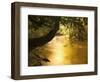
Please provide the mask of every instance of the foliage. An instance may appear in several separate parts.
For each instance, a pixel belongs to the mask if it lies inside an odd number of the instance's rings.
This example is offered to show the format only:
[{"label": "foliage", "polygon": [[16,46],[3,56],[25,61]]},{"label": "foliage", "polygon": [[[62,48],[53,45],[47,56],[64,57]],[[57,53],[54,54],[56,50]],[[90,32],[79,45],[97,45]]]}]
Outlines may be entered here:
[{"label": "foliage", "polygon": [[[77,40],[82,41],[87,40],[87,23],[88,19],[85,17],[67,17],[63,16],[59,17],[60,16],[56,17],[58,16],[36,16],[30,15],[28,16],[29,22],[28,20],[29,25],[28,23],[29,27],[29,38],[40,37],[45,35],[48,34],[49,31],[51,31],[51,29],[55,28],[54,25],[54,24],[56,20],[54,19],[58,19],[59,21],[59,28],[60,28],[60,24],[64,26],[65,28],[61,30],[61,28],[60,31],[61,35],[62,33],[65,34],[69,34],[69,38],[71,40]],[[68,32],[69,29],[69,33]]]},{"label": "foliage", "polygon": [[[82,41],[87,40],[87,23],[88,19],[85,17],[61,17],[60,23],[66,27],[64,28],[68,28],[65,30],[68,30],[69,28],[69,36],[70,40],[75,40]],[[68,31],[66,31],[66,32],[67,32]]]},{"label": "foliage", "polygon": [[55,22],[57,17],[55,16],[37,16],[29,15],[28,18],[29,19],[28,22],[28,29],[29,33],[28,31],[29,38],[37,38],[45,35],[49,33],[48,32],[52,30],[54,27]]}]

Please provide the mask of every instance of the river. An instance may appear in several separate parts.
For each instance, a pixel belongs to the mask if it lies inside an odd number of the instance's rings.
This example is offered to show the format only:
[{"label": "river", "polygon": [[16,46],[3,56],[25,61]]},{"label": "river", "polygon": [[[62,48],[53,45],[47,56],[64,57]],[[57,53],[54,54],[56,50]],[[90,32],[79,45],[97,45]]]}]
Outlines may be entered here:
[{"label": "river", "polygon": [[49,62],[42,62],[44,66],[45,65],[64,65],[79,64],[85,64],[89,63],[86,61],[88,61],[87,46],[87,42],[76,42],[72,43],[69,39],[68,41],[68,37],[67,39],[66,36],[55,36],[52,40],[43,46],[41,47],[36,48],[38,49],[38,53],[39,53],[45,57],[49,60],[51,61]]}]

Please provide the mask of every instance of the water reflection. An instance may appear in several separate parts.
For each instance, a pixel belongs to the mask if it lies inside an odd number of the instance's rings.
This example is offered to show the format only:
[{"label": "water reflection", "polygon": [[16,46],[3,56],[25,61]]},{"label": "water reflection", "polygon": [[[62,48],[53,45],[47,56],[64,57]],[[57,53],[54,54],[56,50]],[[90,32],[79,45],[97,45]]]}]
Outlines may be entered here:
[{"label": "water reflection", "polygon": [[66,58],[68,55],[68,51],[66,54],[66,47],[65,49],[66,44],[69,44],[64,42],[67,42],[66,38],[63,37],[65,36],[56,36],[52,41],[47,44],[52,45],[51,47],[52,49],[52,54],[49,58],[51,61],[49,64],[53,65],[51,64],[55,65],[64,64],[66,61],[67,64],[70,63],[70,60],[67,60]]},{"label": "water reflection", "polygon": [[50,60],[50,62],[43,62],[42,61],[43,65],[62,65],[66,64],[64,65],[71,64],[87,64],[87,46],[86,42],[76,42],[72,44],[69,39],[65,37],[67,36],[63,36],[64,35],[60,36],[56,36],[49,42],[45,45],[41,47],[38,47],[36,51],[39,53],[37,54],[40,54]]}]

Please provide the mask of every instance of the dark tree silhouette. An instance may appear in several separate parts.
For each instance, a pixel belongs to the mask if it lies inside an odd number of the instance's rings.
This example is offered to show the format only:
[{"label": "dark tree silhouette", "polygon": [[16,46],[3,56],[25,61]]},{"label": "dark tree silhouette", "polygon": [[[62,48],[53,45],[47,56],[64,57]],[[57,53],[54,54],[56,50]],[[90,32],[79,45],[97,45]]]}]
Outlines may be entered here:
[{"label": "dark tree silhouette", "polygon": [[59,17],[55,17],[51,16],[53,17],[45,16],[32,16],[30,14],[28,19],[30,19],[28,20],[32,22],[32,26],[34,27],[31,27],[36,29],[34,30],[36,30],[42,26],[42,25],[48,27],[46,28],[51,28],[51,29],[46,35],[39,37],[33,38],[29,38],[28,40],[28,44],[29,52],[33,49],[37,47],[41,46],[45,44],[51,40],[52,40],[52,39],[55,35],[59,28]]}]

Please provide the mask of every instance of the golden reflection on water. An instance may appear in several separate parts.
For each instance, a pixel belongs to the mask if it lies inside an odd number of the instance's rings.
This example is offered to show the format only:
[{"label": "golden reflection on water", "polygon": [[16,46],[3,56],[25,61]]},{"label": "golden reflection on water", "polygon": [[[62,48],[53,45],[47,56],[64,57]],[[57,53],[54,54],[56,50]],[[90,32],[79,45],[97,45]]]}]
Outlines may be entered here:
[{"label": "golden reflection on water", "polygon": [[71,62],[68,60],[67,61],[65,57],[69,54],[68,51],[66,55],[66,53],[65,46],[64,48],[65,43],[63,39],[63,36],[58,37],[60,36],[57,37],[57,36],[48,44],[52,44],[52,54],[49,59],[50,59],[51,62],[49,64],[57,65],[62,64],[64,64],[65,61],[67,64]]},{"label": "golden reflection on water", "polygon": [[43,65],[61,65],[76,64],[87,64],[87,42],[76,42],[72,44],[69,39],[65,37],[67,36],[55,36],[52,40],[45,45],[44,46],[37,48],[39,49],[41,54],[42,54],[51,61],[49,62],[44,62]]}]

